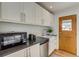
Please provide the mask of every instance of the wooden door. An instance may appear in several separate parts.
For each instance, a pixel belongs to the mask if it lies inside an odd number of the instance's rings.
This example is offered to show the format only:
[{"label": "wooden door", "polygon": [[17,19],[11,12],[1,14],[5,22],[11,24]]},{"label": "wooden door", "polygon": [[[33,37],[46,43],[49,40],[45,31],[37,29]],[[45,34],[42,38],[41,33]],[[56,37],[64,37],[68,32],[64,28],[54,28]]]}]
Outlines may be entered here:
[{"label": "wooden door", "polygon": [[76,40],[76,26],[77,28],[76,21],[76,15],[69,15],[71,16],[67,16],[59,17],[59,49],[62,50],[69,52],[76,55],[76,49],[77,51],[76,46],[77,46],[76,43],[77,45]]}]

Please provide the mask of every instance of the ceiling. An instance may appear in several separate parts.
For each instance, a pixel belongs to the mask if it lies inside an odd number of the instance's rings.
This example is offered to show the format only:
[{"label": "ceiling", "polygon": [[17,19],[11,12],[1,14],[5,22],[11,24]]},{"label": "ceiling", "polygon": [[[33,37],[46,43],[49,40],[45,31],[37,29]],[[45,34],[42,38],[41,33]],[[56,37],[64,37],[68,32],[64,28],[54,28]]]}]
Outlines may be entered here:
[{"label": "ceiling", "polygon": [[52,13],[56,13],[69,8],[73,8],[79,5],[79,2],[37,2],[37,3],[46,9],[50,12]]}]

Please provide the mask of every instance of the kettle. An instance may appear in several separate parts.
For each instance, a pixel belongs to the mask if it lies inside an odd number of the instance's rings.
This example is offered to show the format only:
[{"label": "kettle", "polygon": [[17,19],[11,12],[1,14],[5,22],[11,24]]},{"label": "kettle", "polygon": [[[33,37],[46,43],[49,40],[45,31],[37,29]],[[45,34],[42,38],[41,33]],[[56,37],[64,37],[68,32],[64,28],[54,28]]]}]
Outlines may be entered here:
[{"label": "kettle", "polygon": [[36,40],[36,35],[32,34],[29,34],[29,39],[28,37],[29,41],[30,42],[35,42]]}]

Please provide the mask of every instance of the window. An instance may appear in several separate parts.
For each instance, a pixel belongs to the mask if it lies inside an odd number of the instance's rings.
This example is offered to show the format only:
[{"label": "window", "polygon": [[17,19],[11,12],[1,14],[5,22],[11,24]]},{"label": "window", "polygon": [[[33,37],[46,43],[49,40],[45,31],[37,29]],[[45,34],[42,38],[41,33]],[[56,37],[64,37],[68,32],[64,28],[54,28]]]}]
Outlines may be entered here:
[{"label": "window", "polygon": [[63,20],[62,23],[62,30],[65,31],[72,31],[72,20]]}]

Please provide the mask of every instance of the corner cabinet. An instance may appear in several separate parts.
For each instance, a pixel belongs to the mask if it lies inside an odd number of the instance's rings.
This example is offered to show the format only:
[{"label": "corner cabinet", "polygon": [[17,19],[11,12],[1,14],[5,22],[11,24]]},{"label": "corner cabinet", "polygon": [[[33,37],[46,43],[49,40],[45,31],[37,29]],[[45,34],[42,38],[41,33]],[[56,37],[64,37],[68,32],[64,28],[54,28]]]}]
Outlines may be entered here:
[{"label": "corner cabinet", "polygon": [[[1,7],[0,12],[0,17],[2,20],[3,21],[13,22],[17,23],[26,24],[35,25],[46,26],[50,26],[51,22],[51,18],[50,17],[51,13],[50,13],[46,10],[40,6],[36,3],[32,2],[1,2],[0,5],[0,9]],[[52,17],[53,17],[53,16],[52,15]],[[53,18],[52,19],[53,21]]]}]

